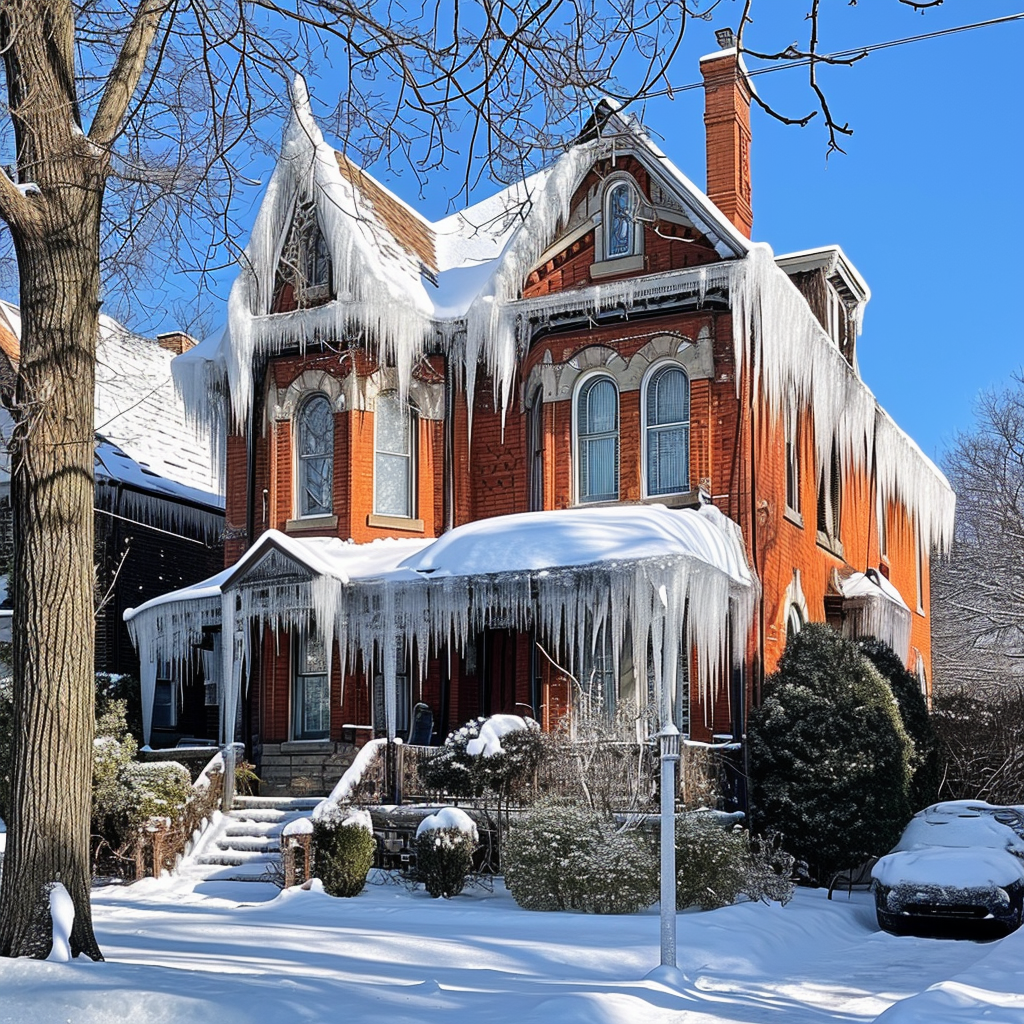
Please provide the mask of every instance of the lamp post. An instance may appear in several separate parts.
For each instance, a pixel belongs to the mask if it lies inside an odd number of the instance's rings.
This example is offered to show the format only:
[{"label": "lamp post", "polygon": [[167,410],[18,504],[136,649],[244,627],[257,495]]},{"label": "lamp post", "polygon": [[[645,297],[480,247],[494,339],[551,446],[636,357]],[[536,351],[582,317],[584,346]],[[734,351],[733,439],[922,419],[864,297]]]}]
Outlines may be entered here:
[{"label": "lamp post", "polygon": [[680,732],[668,718],[658,735],[660,746],[660,822],[661,851],[660,880],[661,964],[675,969],[677,965],[676,948],[676,883],[675,850],[675,768],[680,756]]}]

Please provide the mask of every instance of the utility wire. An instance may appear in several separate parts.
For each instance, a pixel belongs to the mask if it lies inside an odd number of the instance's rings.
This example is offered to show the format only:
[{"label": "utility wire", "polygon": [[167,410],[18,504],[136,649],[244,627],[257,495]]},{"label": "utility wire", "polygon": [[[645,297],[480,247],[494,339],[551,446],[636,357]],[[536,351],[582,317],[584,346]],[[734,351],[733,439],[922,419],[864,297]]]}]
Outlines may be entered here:
[{"label": "utility wire", "polygon": [[[958,26],[923,34],[815,56],[790,60],[779,57],[780,63],[747,71],[748,78],[835,59],[846,59],[880,50],[956,34],[980,28],[1009,23],[1024,19],[1024,12],[980,22]],[[648,94],[646,98],[673,94],[703,88],[703,81],[679,86],[672,86],[654,93]]]}]

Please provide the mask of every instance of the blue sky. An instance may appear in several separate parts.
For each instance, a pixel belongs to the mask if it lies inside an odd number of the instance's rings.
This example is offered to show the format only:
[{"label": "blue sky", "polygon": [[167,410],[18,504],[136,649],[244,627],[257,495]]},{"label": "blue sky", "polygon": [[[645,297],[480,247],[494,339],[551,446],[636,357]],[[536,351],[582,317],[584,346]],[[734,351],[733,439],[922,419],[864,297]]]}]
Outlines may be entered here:
[{"label": "blue sky", "polygon": [[[930,457],[938,459],[954,431],[971,427],[973,401],[982,389],[1001,385],[1024,366],[1024,329],[1013,299],[1021,290],[1024,217],[1019,67],[1024,49],[1024,20],[874,52],[852,68],[827,68],[820,74],[835,116],[855,129],[841,153],[826,159],[826,139],[818,118],[805,128],[786,127],[755,108],[752,115],[754,235],[781,253],[838,242],[873,290],[858,351],[863,377],[885,407]],[[1024,0],[951,0],[921,16],[894,0],[824,0],[821,49],[834,52],[1021,12]],[[699,89],[648,102],[642,119],[664,150],[697,185],[704,182],[703,94]],[[791,42],[805,43],[807,0],[761,0],[753,6],[759,18],[746,39],[753,48],[780,50]],[[674,85],[699,81],[698,57],[717,48],[713,29],[735,23],[742,7],[738,0],[724,0],[711,23],[693,22],[675,67]],[[812,107],[804,69],[791,69],[756,77],[759,94],[787,114],[804,114]],[[380,168],[371,168],[388,186],[433,218],[444,215],[460,178],[433,176],[427,194],[419,200],[411,174],[396,178]],[[257,202],[240,219],[250,224]],[[484,184],[474,199],[495,190]]]}]

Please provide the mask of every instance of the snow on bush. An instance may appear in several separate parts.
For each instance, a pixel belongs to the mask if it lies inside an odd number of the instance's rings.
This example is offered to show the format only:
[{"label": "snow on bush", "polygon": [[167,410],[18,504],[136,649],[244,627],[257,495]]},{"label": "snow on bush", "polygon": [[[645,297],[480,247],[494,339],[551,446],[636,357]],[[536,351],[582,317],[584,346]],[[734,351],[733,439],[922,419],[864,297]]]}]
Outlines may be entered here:
[{"label": "snow on bush", "polygon": [[354,897],[362,891],[376,851],[376,844],[368,811],[357,809],[348,810],[344,813],[312,820],[312,835],[313,869],[328,894],[337,897]]},{"label": "snow on bush", "polygon": [[909,800],[911,742],[904,728],[891,688],[853,642],[823,624],[810,624],[788,640],[776,673],[766,679],[763,705],[752,712],[748,729],[753,808],[759,828],[777,830],[790,853],[807,862],[821,879],[886,851],[898,838],[912,812]]},{"label": "snow on bush", "polygon": [[445,807],[423,819],[418,826],[416,834],[417,839],[424,833],[432,830],[449,829],[456,829],[467,833],[474,842],[478,841],[478,832],[476,824],[466,812],[456,807]]},{"label": "snow on bush", "polygon": [[792,872],[793,858],[779,849],[772,838],[752,839],[746,830],[738,826],[728,827],[711,811],[701,810],[682,813],[676,819],[675,855],[677,878],[676,902],[679,910],[694,906],[707,910],[729,905],[742,893],[752,900],[788,902],[793,892]]},{"label": "snow on bush", "polygon": [[580,910],[592,913],[634,913],[656,901],[659,889],[659,864],[650,839],[639,832],[619,829],[613,821],[587,809],[557,804],[545,804],[533,808],[506,834],[504,854],[505,882],[519,906],[533,910]]},{"label": "snow on bush", "polygon": [[[417,871],[429,894],[435,898],[451,898],[462,892],[466,878],[472,868],[472,857],[477,844],[477,829],[465,813],[455,808],[447,808],[430,818],[441,819],[426,827],[429,817],[421,824],[416,837]],[[454,811],[468,822],[468,826],[456,817],[445,813]],[[454,821],[454,824],[442,824],[441,821]]]},{"label": "snow on bush", "polygon": [[475,797],[490,789],[506,799],[531,783],[544,751],[543,739],[539,726],[533,719],[510,715],[496,715],[489,718],[481,717],[471,720],[449,734],[439,752],[418,767],[421,781],[427,789],[454,797]]}]

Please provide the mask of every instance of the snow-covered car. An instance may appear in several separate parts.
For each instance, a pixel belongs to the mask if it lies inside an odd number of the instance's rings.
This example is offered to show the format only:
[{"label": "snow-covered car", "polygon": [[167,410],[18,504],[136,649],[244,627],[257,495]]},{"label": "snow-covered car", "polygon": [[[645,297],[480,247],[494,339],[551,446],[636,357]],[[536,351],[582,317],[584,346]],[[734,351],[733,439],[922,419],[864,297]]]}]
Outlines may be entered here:
[{"label": "snow-covered car", "polygon": [[877,917],[880,928],[896,933],[956,927],[976,933],[1008,933],[1020,926],[1024,917],[1024,807],[997,806],[977,801],[952,801],[935,804],[914,815],[893,851],[876,862],[872,874]]}]

